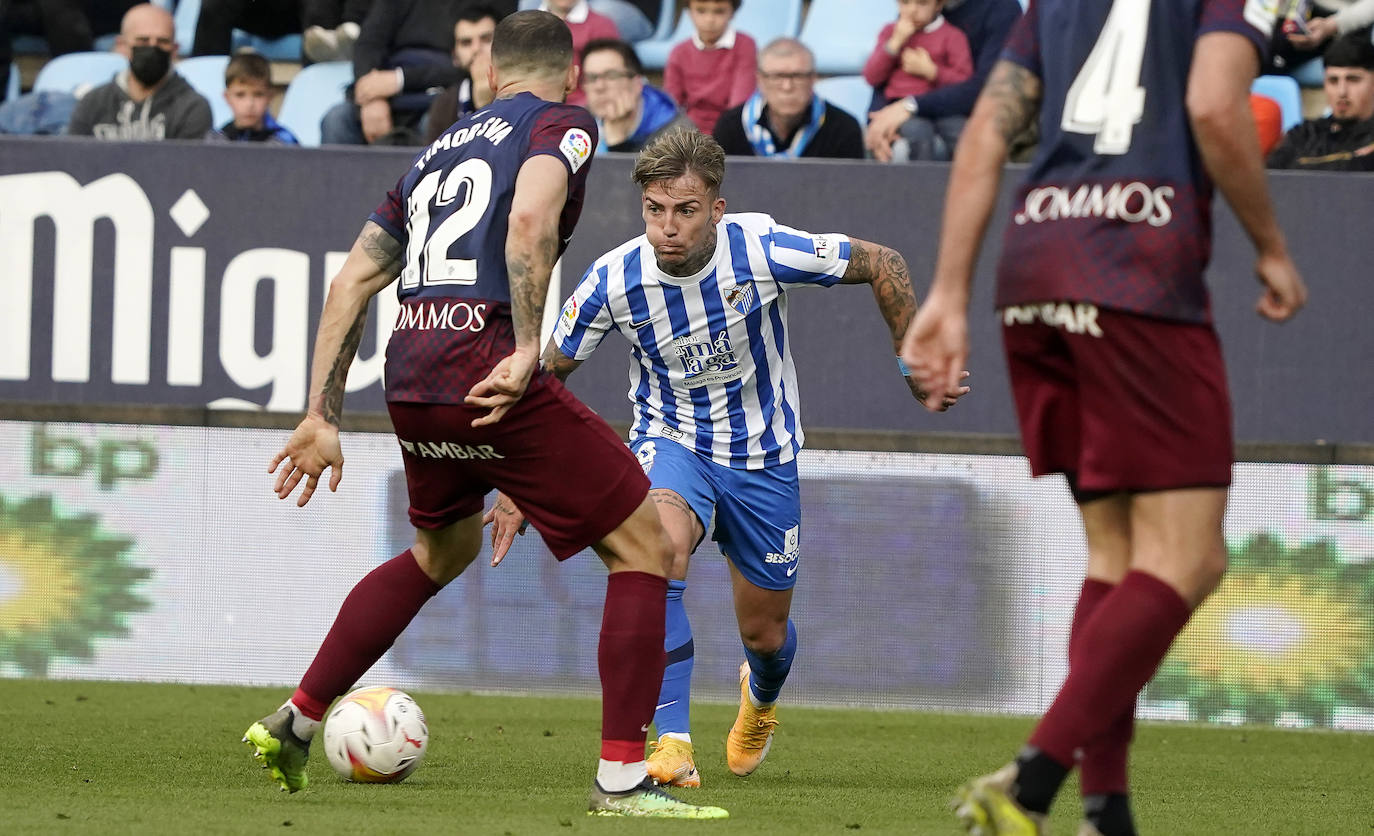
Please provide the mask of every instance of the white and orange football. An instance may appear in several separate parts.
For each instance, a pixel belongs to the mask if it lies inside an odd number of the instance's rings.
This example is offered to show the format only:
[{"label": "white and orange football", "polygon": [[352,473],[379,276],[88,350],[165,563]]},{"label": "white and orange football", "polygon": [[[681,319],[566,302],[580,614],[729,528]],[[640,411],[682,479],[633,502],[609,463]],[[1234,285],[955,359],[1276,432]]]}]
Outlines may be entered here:
[{"label": "white and orange football", "polygon": [[362,783],[396,783],[406,778],[420,765],[426,752],[429,734],[424,715],[417,703],[406,693],[390,687],[369,687],[356,690],[339,700],[327,716],[323,732],[325,751],[332,766],[346,780]]}]

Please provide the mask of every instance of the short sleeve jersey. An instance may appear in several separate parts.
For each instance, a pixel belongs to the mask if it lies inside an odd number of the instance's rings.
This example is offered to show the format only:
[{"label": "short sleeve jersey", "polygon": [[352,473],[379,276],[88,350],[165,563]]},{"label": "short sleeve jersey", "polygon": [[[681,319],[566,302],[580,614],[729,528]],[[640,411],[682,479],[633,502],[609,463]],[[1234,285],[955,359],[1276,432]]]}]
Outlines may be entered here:
[{"label": "short sleeve jersey", "polygon": [[388,400],[450,403],[461,402],[469,387],[514,347],[505,249],[509,217],[517,176],[526,159],[546,154],[562,162],[569,176],[568,195],[559,219],[560,256],[572,234],[582,209],[587,174],[598,138],[594,120],[585,109],[550,102],[523,92],[460,119],[420,154],[370,218],[404,245],[404,265],[397,284],[401,308],[387,351],[385,377]]},{"label": "short sleeve jersey", "polygon": [[1180,321],[1207,322],[1211,306],[1202,276],[1210,257],[1212,184],[1201,162],[1184,103],[1195,41],[1208,32],[1234,32],[1252,41],[1263,55],[1274,19],[1261,0],[1033,0],[1009,37],[1003,57],[1026,68],[1042,81],[1039,148],[1014,202],[998,274],[998,307],[1063,299]]},{"label": "short sleeve jersey", "polygon": [[754,470],[792,461],[803,443],[799,393],[786,330],[788,289],[808,285],[833,286],[847,270],[850,242],[843,234],[811,234],[781,225],[765,214],[726,214],[718,225],[715,257],[695,275],[675,278],[659,270],[648,238],[641,236],[602,256],[592,265],[562,309],[554,337],[563,355],[580,361],[589,356],[608,332],[616,329],[630,342],[629,397],[635,409],[630,441],[649,435],[673,440],[726,467]]}]

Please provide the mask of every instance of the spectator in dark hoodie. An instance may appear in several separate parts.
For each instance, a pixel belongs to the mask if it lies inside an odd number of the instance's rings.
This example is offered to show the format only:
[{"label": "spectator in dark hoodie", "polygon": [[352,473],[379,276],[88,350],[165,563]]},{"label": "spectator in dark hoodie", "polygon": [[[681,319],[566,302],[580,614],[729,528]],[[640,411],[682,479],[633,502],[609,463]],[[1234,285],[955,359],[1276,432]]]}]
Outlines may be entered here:
[{"label": "spectator in dark hoodie", "polygon": [[224,96],[234,117],[217,131],[211,131],[206,138],[210,140],[261,142],[296,145],[299,141],[290,131],[275,120],[268,109],[271,96],[270,65],[266,58],[252,51],[235,54],[226,65]]},{"label": "spectator in dark hoodie", "polygon": [[209,103],[171,68],[178,52],[172,15],[149,2],[130,8],[124,17],[114,50],[130,59],[130,66],[112,81],[90,91],[78,103],[68,126],[68,133],[110,140],[156,141],[167,139],[202,139],[213,127]]},{"label": "spectator in dark hoodie", "polygon": [[1374,171],[1374,45],[1365,33],[1353,33],[1341,37],[1328,48],[1324,56],[1324,90],[1330,114],[1322,118],[1304,121],[1288,132],[1267,160],[1268,168],[1337,171]]},{"label": "spectator in dark hoodie", "polygon": [[659,134],[677,127],[696,129],[694,125],[667,93],[648,84],[642,73],[642,66],[632,46],[623,40],[605,38],[588,41],[582,54],[582,87],[587,96],[586,106],[596,119],[600,137],[598,151],[637,152]]}]

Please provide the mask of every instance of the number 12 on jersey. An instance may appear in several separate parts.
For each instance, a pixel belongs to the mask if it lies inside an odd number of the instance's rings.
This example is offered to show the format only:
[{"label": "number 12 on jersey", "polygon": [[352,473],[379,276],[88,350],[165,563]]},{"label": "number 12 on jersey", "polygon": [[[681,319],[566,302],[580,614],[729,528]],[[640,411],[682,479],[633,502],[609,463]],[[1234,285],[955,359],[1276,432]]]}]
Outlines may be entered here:
[{"label": "number 12 on jersey", "polygon": [[1124,155],[1130,148],[1134,127],[1143,118],[1146,92],[1140,84],[1152,0],[1115,0],[1095,44],[1068,91],[1061,126],[1065,131],[1096,136],[1094,152],[1105,155]]},{"label": "number 12 on jersey", "polygon": [[[442,171],[431,172],[415,185],[410,195],[407,215],[409,230],[405,267],[401,275],[401,287],[411,289],[423,285],[473,285],[477,279],[477,259],[454,259],[449,257],[449,248],[460,238],[474,229],[483,218],[490,204],[493,176],[491,166],[481,158],[470,158],[457,165],[445,177]],[[430,235],[431,202],[437,215],[447,210],[447,215]]]}]

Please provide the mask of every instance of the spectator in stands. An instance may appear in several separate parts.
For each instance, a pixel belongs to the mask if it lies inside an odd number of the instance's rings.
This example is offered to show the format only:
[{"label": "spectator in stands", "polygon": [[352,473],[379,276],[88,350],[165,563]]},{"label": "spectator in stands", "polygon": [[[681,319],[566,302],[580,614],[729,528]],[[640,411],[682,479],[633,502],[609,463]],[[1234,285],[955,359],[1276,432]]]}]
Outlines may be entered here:
[{"label": "spectator in stands", "polygon": [[702,132],[711,132],[724,111],[740,106],[754,93],[757,64],[756,44],[750,36],[733,28],[731,22],[741,0],[689,0],[687,10],[695,30],[692,38],[679,44],[670,52],[664,71],[664,90],[679,104]]},{"label": "spectator in stands", "polygon": [[454,28],[453,64],[465,74],[458,83],[447,87],[435,97],[424,120],[423,144],[432,143],[462,116],[488,105],[494,98],[487,75],[490,59],[490,49],[496,27],[503,15],[491,6],[484,4],[471,4],[462,9]]},{"label": "spectator in stands", "polygon": [[304,59],[311,62],[321,62],[352,59],[354,45],[361,31],[361,24],[371,4],[371,0],[304,0],[302,19],[303,30],[302,51]]},{"label": "spectator in stands", "polygon": [[148,2],[133,7],[125,15],[114,49],[130,60],[129,69],[117,75],[114,80],[90,91],[77,104],[68,127],[69,134],[92,136],[104,140],[202,139],[212,128],[210,104],[171,68],[178,52],[172,15],[165,10]]},{"label": "spectator in stands", "polygon": [[[587,0],[544,0],[538,8],[561,18],[568,26],[573,36],[574,56],[581,56],[586,44],[593,40],[606,38],[619,39],[620,33],[614,22],[609,18],[591,10]],[[579,81],[579,88],[569,93],[566,103],[576,105],[585,105],[586,97]]]},{"label": "spectator in stands", "polygon": [[660,134],[679,127],[695,130],[694,126],[666,92],[649,85],[642,74],[642,65],[632,46],[624,41],[613,39],[596,39],[587,44],[582,54],[583,86],[587,96],[587,107],[596,119],[599,132],[598,151],[637,152]]},{"label": "spectator in stands", "polygon": [[999,57],[1004,43],[1013,25],[1023,12],[1019,0],[946,0],[943,17],[965,34],[973,55],[974,74],[963,82],[940,87],[919,96],[904,97],[871,114],[866,135],[866,144],[877,160],[891,160],[893,143],[900,138],[901,127],[916,114],[933,120],[949,116],[968,116],[987,77]]},{"label": "spectator in stands", "polygon": [[[899,18],[881,30],[876,47],[866,63],[863,73],[865,80],[875,88],[873,111],[908,96],[915,98],[938,88],[966,81],[973,73],[973,62],[967,39],[963,33],[945,20],[941,13],[945,0],[899,0]],[[966,119],[962,113],[936,117],[916,115],[901,126],[899,132],[907,147],[904,153],[894,153],[894,159],[948,160]]]},{"label": "spectator in stands", "polygon": [[7,89],[12,53],[11,37],[18,34],[40,36],[46,40],[49,56],[94,50],[94,37],[119,31],[122,16],[141,0],[110,0],[94,4],[86,0],[0,0],[0,91]]},{"label": "spectator in stands", "polygon": [[266,38],[277,38],[301,32],[306,0],[202,0],[199,14],[197,18],[192,50],[195,55],[228,55],[232,49],[232,31],[238,29]]},{"label": "spectator in stands", "polygon": [[863,132],[854,117],[814,93],[816,76],[813,54],[803,43],[791,38],[779,38],[766,45],[759,55],[758,90],[743,105],[721,113],[712,134],[727,154],[782,158],[811,157],[864,158]]},{"label": "spectator in stands", "polygon": [[1331,116],[1306,121],[1289,131],[1267,161],[1269,168],[1339,171],[1374,171],[1374,46],[1367,35],[1358,32],[1340,37],[1325,52],[1324,90]]},{"label": "spectator in stands", "polygon": [[248,50],[234,55],[226,66],[224,95],[234,118],[216,131],[211,131],[206,138],[212,140],[246,141],[296,145],[299,141],[288,129],[276,122],[268,109],[272,93],[270,63],[261,55]]},{"label": "spectator in stands", "polygon": [[[661,0],[592,0],[588,0],[589,7],[592,12],[610,19],[619,32],[619,38],[631,42],[648,39],[654,34],[656,21],[661,11]],[[544,0],[519,0],[518,8],[522,10],[540,9]]]},{"label": "spectator in stands", "polygon": [[416,145],[421,141],[420,124],[439,88],[459,83],[465,72],[453,65],[452,54],[457,12],[451,0],[411,0],[407,2],[374,2],[362,24],[353,59],[355,81],[349,91],[349,99],[328,110],[321,122],[322,144],[361,144]]},{"label": "spectator in stands", "polygon": [[[1363,31],[1367,38],[1374,20],[1374,0],[1314,0],[1310,6],[1311,17],[1301,27],[1292,18],[1283,26],[1287,37],[1278,41],[1271,57],[1268,72],[1290,73],[1313,59],[1320,58],[1327,42],[1339,36]],[[1301,4],[1292,14],[1308,14],[1307,4]]]}]

